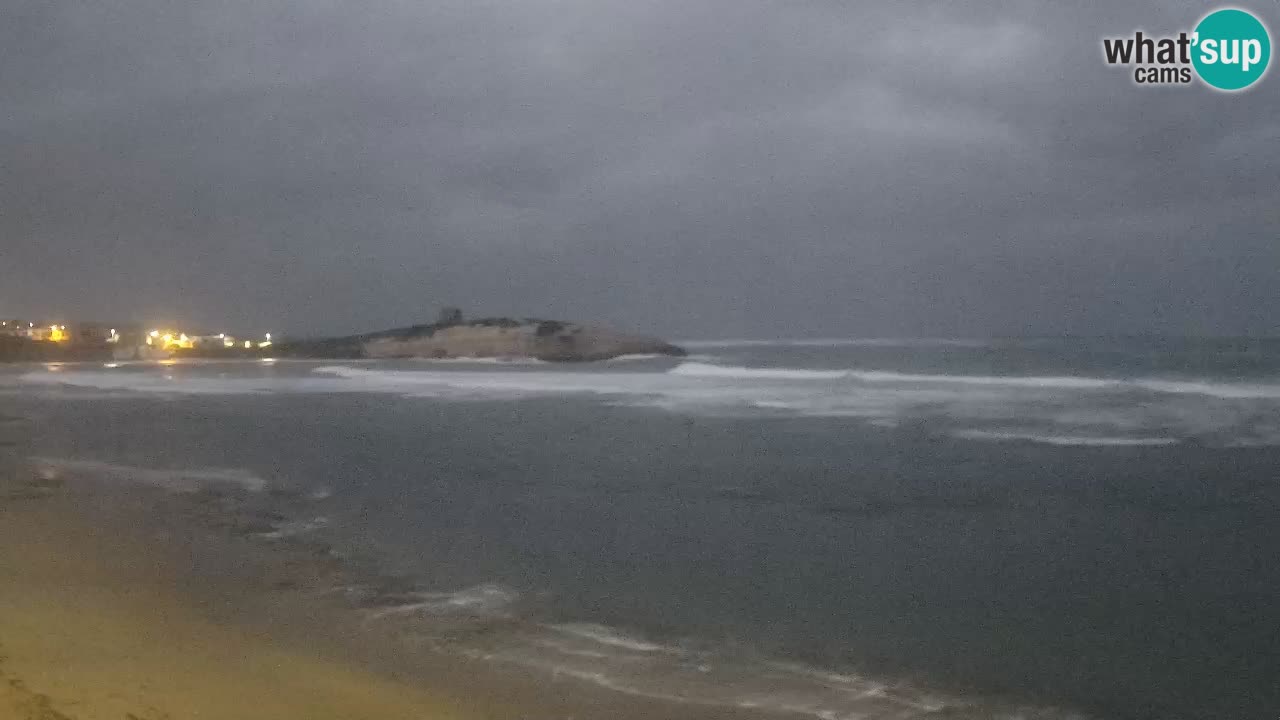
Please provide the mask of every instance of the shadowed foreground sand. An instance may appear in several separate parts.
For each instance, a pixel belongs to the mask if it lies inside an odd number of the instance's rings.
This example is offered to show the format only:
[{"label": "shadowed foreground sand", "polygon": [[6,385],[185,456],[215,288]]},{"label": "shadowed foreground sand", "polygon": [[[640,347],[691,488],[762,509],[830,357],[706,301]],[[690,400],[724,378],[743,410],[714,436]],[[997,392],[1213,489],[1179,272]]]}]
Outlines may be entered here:
[{"label": "shadowed foreground sand", "polygon": [[316,719],[403,718],[427,719],[464,717],[456,709],[413,688],[352,666],[278,646],[247,632],[219,625],[186,606],[172,591],[157,584],[145,564],[153,554],[122,539],[95,537],[92,532],[68,532],[65,514],[12,497],[0,511],[0,718],[7,720],[160,720],[170,718]]}]

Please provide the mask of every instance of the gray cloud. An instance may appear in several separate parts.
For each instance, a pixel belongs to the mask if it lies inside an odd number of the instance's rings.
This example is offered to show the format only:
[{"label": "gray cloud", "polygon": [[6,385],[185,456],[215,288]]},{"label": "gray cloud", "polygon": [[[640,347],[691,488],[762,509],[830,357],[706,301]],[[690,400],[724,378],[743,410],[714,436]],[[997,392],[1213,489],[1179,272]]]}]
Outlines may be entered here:
[{"label": "gray cloud", "polygon": [[[349,3],[269,0],[102,3],[20,0],[0,10],[0,227],[3,257],[0,313],[181,321],[214,329],[338,331],[419,321],[447,302],[481,313],[560,316],[678,335],[953,335],[1134,332],[1280,335],[1280,212],[1276,206],[1280,96],[1274,75],[1246,93],[1225,96],[1201,87],[1139,88],[1100,59],[1102,36],[1186,30],[1211,6],[1197,3],[902,3],[558,0]],[[1277,6],[1259,1],[1249,7],[1278,27]]]}]

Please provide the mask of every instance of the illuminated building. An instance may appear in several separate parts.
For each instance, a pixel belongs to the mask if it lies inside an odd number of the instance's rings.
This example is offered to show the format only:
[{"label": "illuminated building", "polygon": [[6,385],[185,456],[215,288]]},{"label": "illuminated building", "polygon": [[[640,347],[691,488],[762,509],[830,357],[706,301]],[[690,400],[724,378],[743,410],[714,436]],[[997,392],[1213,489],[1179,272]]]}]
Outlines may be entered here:
[{"label": "illuminated building", "polygon": [[145,341],[147,346],[163,350],[186,349],[192,349],[194,344],[191,338],[185,333],[175,330],[152,329],[146,336]]},{"label": "illuminated building", "polygon": [[30,323],[28,328],[25,332],[23,336],[35,341],[50,342],[65,342],[69,339],[65,325],[55,324],[37,326]]}]

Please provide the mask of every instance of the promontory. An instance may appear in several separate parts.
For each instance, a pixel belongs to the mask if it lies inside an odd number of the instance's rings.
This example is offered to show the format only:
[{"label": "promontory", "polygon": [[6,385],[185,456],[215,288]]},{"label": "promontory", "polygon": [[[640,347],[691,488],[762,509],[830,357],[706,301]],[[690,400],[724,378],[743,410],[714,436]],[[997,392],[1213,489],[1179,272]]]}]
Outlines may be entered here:
[{"label": "promontory", "polygon": [[535,319],[487,318],[464,321],[456,310],[446,310],[435,323],[343,337],[285,342],[275,347],[273,355],[284,357],[343,358],[423,358],[440,359],[465,358],[534,359],[557,362],[576,362],[604,360],[624,355],[658,355],[683,356],[685,352],[682,348],[657,338],[623,333],[599,327],[554,320]]}]

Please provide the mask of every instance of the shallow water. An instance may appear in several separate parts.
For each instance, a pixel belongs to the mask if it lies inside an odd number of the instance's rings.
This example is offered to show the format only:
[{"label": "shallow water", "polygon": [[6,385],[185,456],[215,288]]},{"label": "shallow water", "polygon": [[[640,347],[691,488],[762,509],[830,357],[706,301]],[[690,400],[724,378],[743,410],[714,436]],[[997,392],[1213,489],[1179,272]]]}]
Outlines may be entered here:
[{"label": "shallow water", "polygon": [[1272,717],[1280,701],[1274,617],[1280,573],[1269,560],[1280,548],[1280,355],[1268,343],[997,343],[882,340],[817,344],[701,344],[687,360],[644,358],[569,367],[417,362],[65,366],[14,369],[0,383],[4,401],[32,417],[33,454],[48,473],[86,473],[155,485],[218,481],[297,490],[310,504],[266,533],[320,538],[403,586],[338,588],[368,607],[370,623],[398,623],[447,638],[450,651],[578,678],[626,692],[725,706],[764,707],[821,717],[1069,717],[1072,711],[1108,718]]}]

